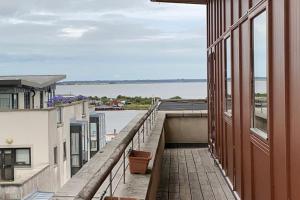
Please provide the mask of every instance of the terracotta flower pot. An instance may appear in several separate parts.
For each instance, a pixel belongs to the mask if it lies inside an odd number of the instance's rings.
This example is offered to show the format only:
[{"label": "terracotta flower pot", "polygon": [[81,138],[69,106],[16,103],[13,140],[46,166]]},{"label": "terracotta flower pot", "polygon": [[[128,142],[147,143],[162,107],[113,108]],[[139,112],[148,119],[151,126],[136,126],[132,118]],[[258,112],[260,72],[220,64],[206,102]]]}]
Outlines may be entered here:
[{"label": "terracotta flower pot", "polygon": [[136,198],[132,198],[122,197],[105,197],[104,200],[138,200]]},{"label": "terracotta flower pot", "polygon": [[129,156],[129,165],[131,174],[146,174],[149,162],[151,159],[151,153],[149,152],[140,151],[132,150]]}]

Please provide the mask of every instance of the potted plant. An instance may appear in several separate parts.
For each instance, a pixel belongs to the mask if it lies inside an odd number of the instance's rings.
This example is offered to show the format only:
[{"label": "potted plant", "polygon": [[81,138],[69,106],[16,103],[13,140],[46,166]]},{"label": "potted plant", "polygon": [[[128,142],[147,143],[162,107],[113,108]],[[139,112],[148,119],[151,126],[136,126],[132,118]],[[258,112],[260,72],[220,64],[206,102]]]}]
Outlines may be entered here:
[{"label": "potted plant", "polygon": [[151,153],[149,152],[141,151],[131,150],[129,156],[129,163],[130,173],[133,174],[146,174],[149,162],[151,159]]}]

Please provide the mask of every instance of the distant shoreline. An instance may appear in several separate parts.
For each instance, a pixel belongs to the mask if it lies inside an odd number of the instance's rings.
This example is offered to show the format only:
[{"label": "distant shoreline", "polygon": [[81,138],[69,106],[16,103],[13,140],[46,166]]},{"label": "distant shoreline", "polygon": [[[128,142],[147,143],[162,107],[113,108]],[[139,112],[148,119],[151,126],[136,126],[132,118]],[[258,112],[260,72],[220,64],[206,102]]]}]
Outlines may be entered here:
[{"label": "distant shoreline", "polygon": [[204,79],[163,79],[161,80],[108,80],[84,81],[69,81],[59,82],[58,85],[97,85],[116,84],[144,84],[163,83],[188,83],[201,82],[205,82],[208,80]]},{"label": "distant shoreline", "polygon": [[[57,83],[57,85],[100,85],[119,84],[148,84],[161,83],[159,84],[166,83],[200,83],[207,82],[207,79],[161,79],[159,80],[105,80],[85,81],[65,81]],[[257,77],[256,80],[261,81],[266,81],[266,78],[261,77]]]}]

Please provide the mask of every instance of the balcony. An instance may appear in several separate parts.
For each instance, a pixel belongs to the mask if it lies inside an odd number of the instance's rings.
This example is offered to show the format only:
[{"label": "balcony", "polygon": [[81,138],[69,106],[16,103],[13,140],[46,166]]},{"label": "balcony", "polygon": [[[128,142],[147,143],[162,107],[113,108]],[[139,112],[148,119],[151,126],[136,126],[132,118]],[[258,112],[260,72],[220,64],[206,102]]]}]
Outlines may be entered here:
[{"label": "balcony", "polygon": [[[207,110],[201,110],[201,108],[206,109],[206,101],[162,101],[161,104],[155,104],[146,114],[141,114],[131,121],[120,133],[117,137],[99,152],[71,179],[54,195],[53,199],[110,199],[107,197],[127,197],[137,199],[203,199],[235,199],[227,182],[219,168],[215,163],[208,148]],[[147,175],[130,174],[128,165],[128,150],[135,149],[151,152],[152,158],[148,167]]]},{"label": "balcony", "polygon": [[217,200],[233,200],[235,199],[222,174],[212,158],[208,149],[209,148],[199,148],[195,147],[189,148],[184,148],[180,147],[178,148],[168,148],[164,150],[161,174],[160,186],[159,186],[156,199],[159,200],[177,200],[181,199],[188,200],[195,199],[206,200],[210,199]]}]

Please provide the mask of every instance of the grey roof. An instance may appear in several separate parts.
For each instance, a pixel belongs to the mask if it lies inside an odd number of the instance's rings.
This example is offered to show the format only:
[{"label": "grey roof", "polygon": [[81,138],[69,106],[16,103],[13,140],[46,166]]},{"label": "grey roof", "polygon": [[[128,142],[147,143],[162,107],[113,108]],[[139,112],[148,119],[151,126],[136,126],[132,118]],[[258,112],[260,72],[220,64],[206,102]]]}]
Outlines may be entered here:
[{"label": "grey roof", "polygon": [[159,104],[158,110],[165,111],[170,111],[175,110],[173,111],[180,110],[206,110],[208,109],[207,104],[207,102],[202,100],[163,100],[160,105]]},{"label": "grey roof", "polygon": [[66,78],[66,75],[22,75],[20,76],[0,76],[0,86],[19,86],[17,87],[25,86],[37,88],[43,88],[51,85]]}]

